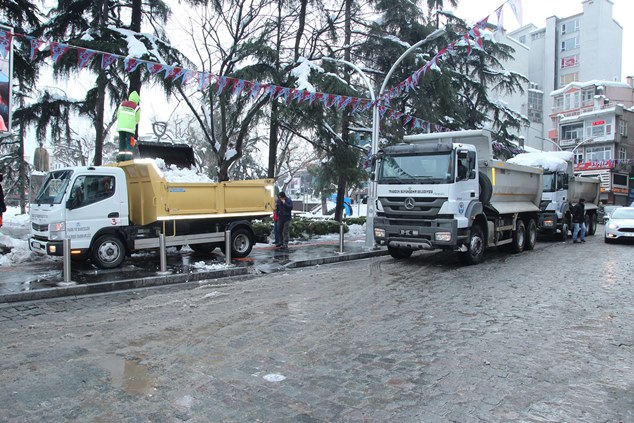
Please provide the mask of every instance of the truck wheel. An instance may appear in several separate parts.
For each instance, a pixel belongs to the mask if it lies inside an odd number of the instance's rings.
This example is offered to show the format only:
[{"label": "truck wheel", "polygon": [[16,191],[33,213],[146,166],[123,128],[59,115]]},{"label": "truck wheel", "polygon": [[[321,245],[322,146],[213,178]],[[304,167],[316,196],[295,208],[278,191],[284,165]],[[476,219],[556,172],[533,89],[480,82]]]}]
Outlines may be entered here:
[{"label": "truck wheel", "polygon": [[94,265],[102,269],[109,269],[119,267],[124,260],[126,251],[123,243],[117,236],[109,234],[100,236],[94,243],[91,252],[91,260]]},{"label": "truck wheel", "polygon": [[526,236],[526,229],[524,224],[522,220],[518,219],[516,223],[516,229],[512,235],[513,242],[511,244],[511,251],[514,253],[521,253],[524,249],[525,240]]},{"label": "truck wheel", "polygon": [[468,250],[467,252],[459,252],[458,256],[461,262],[468,265],[474,265],[479,263],[482,261],[484,253],[484,246],[485,246],[483,233],[481,227],[476,225],[471,228],[469,240],[465,245],[467,246]]},{"label": "truck wheel", "polygon": [[479,177],[478,179],[480,190],[479,200],[485,205],[488,204],[492,196],[493,190],[492,182],[485,173],[479,171],[478,175]]},{"label": "truck wheel", "polygon": [[407,258],[411,256],[413,251],[408,249],[402,249],[389,246],[388,247],[388,251],[391,256],[395,259],[403,259]]},{"label": "truck wheel", "polygon": [[588,216],[588,221],[587,225],[588,235],[595,235],[597,227],[597,217],[596,213],[591,214],[593,215]]},{"label": "truck wheel", "polygon": [[526,237],[524,245],[524,250],[533,250],[536,244],[537,238],[537,226],[534,219],[530,219],[528,222],[528,225],[526,229]]},{"label": "truck wheel", "polygon": [[561,232],[555,234],[555,239],[559,241],[566,241],[568,236],[569,226],[566,220],[562,223],[562,225]]},{"label": "truck wheel", "polygon": [[201,244],[190,244],[189,247],[195,252],[205,254],[211,253],[215,248],[215,244],[211,243],[203,243]]},{"label": "truck wheel", "polygon": [[[254,245],[253,237],[251,235],[249,231],[243,228],[239,228],[231,231],[231,258],[242,258],[248,256],[252,249]],[[224,242],[220,250],[225,253]]]}]

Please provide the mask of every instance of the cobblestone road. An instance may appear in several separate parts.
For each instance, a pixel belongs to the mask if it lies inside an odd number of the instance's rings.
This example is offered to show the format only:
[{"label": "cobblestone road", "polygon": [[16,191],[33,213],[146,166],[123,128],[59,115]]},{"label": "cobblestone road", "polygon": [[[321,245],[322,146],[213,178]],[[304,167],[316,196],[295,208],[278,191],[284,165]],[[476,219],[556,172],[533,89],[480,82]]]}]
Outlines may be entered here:
[{"label": "cobblestone road", "polygon": [[541,242],[536,250],[518,255],[490,254],[480,266],[462,267],[448,254],[419,254],[400,262],[384,257],[240,279],[230,278],[202,284],[25,304],[1,305],[0,421],[5,422],[359,422],[634,422],[634,245],[605,245],[600,235],[581,245]]}]

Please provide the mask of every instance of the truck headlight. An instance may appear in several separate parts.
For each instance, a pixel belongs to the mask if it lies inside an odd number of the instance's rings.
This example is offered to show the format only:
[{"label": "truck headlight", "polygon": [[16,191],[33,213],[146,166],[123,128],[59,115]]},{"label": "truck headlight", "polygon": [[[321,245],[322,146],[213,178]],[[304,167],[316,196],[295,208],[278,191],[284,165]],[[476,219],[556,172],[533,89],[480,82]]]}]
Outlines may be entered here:
[{"label": "truck headlight", "polygon": [[543,221],[543,225],[546,227],[550,227],[554,226],[554,221],[552,219],[548,219]]},{"label": "truck headlight", "polygon": [[65,223],[63,222],[58,222],[60,223],[55,223],[49,224],[49,239],[52,240],[62,240],[66,238]]},{"label": "truck headlight", "polygon": [[451,241],[452,237],[450,232],[436,232],[435,235],[435,240],[438,241],[442,241],[446,242]]},{"label": "truck headlight", "polygon": [[374,236],[377,238],[385,238],[386,234],[385,230],[384,229],[376,228],[374,230]]}]

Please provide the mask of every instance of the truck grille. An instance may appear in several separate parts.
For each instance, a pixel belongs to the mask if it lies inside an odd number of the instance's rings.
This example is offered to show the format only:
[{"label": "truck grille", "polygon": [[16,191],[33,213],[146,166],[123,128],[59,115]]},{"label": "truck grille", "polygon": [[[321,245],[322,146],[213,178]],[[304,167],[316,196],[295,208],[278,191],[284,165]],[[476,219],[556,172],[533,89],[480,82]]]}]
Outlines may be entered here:
[{"label": "truck grille", "polygon": [[376,213],[389,218],[407,218],[411,219],[424,218],[431,218],[437,216],[442,206],[447,200],[447,198],[434,198],[394,197],[379,197],[384,213]]},{"label": "truck grille", "polygon": [[35,224],[37,223],[32,223],[32,229],[35,231],[40,232],[44,232],[48,231],[48,224],[43,225]]}]

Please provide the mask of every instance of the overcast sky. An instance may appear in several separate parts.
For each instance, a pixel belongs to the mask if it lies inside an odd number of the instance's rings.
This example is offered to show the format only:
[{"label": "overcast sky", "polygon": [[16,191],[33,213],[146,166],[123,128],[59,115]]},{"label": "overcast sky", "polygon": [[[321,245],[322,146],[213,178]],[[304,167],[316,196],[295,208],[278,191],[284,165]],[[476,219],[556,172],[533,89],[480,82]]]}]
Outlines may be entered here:
[{"label": "overcast sky", "polygon": [[[563,18],[583,12],[582,0],[522,0],[523,26],[531,23],[540,28],[545,27],[547,17],[554,16]],[[612,0],[613,6],[613,18],[623,27],[623,47],[621,80],[625,81],[626,76],[634,74],[634,54],[630,53],[634,39],[634,23],[631,22],[634,17],[634,0]],[[454,13],[458,16],[469,21],[476,22],[490,15],[489,22],[495,24],[497,19],[494,11],[506,1],[503,0],[460,0],[459,5]],[[509,6],[504,5],[504,25],[507,30],[511,31],[520,27]]]}]

